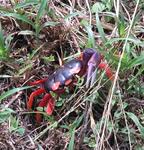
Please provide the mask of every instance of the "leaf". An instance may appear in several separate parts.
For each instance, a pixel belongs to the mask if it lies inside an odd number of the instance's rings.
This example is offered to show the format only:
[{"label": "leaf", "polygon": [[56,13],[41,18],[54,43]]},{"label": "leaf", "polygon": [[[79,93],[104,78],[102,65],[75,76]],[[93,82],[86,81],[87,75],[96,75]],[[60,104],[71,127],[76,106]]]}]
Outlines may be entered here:
[{"label": "leaf", "polygon": [[16,132],[21,136],[23,136],[25,132],[25,129],[21,127],[20,126],[17,130],[16,128]]},{"label": "leaf", "polygon": [[144,128],[139,121],[138,117],[134,114],[130,112],[126,112],[127,116],[131,119],[132,119],[135,124],[136,125],[138,129],[141,134],[141,135],[144,139]]},{"label": "leaf", "polygon": [[101,12],[104,10],[106,9],[104,8],[106,8],[104,4],[100,2],[96,2],[92,7],[92,13],[96,13]]},{"label": "leaf", "polygon": [[120,37],[124,37],[126,33],[125,30],[126,27],[125,26],[124,17],[122,15],[120,19],[118,22],[118,32],[120,36]]},{"label": "leaf", "polygon": [[70,19],[77,16],[82,16],[82,13],[80,12],[73,12],[75,13],[71,13],[65,16],[64,18],[65,20]]},{"label": "leaf", "polygon": [[47,0],[41,0],[41,2],[38,12],[37,17],[37,21],[42,17],[45,10],[47,4]]},{"label": "leaf", "polygon": [[88,35],[88,40],[86,48],[87,47],[91,48],[95,47],[95,40],[94,36],[91,25],[89,25],[89,24],[86,20],[82,20],[81,23],[83,25],[84,25],[87,31]]},{"label": "leaf", "polygon": [[50,62],[55,61],[55,59],[53,55],[49,55],[51,56],[46,56],[41,59],[44,59],[45,62]]},{"label": "leaf", "polygon": [[0,95],[0,101],[1,101],[6,98],[14,94],[15,93],[20,91],[23,90],[31,88],[33,86],[24,86],[26,87],[21,87],[12,89],[6,92],[2,93],[2,95]]},{"label": "leaf", "polygon": [[0,24],[0,47],[1,49],[5,49],[4,42],[4,38],[2,29],[1,22]]},{"label": "leaf", "polygon": [[12,17],[25,22],[33,26],[34,29],[34,23],[29,19],[28,18],[26,15],[22,15],[15,13],[4,13],[6,14],[1,14],[1,16],[10,17]]},{"label": "leaf", "polygon": [[16,128],[17,130],[19,125],[19,121],[20,120],[16,119],[16,117],[11,116],[9,119],[9,131],[11,132],[16,130]]},{"label": "leaf", "polygon": [[144,52],[142,52],[141,55],[136,57],[137,58],[132,59],[129,65],[130,68],[135,67],[139,65],[140,65],[144,64]]},{"label": "leaf", "polygon": [[31,5],[32,6],[39,3],[39,0],[30,0],[28,1],[24,1],[26,2],[18,3],[15,7],[14,5],[14,9],[26,8],[27,7]]},{"label": "leaf", "polygon": [[24,66],[23,65],[21,69],[19,69],[18,75],[21,75],[29,69],[32,68],[32,64],[30,62],[28,65]]},{"label": "leaf", "polygon": [[0,57],[5,58],[7,58],[8,54],[7,50],[5,46],[5,42],[3,33],[1,23],[0,24]]},{"label": "leaf", "polygon": [[18,119],[15,117],[14,117],[11,115],[9,119],[9,131],[12,132],[16,132],[20,135],[22,136],[24,134],[25,130],[24,128],[20,127],[19,123],[19,119]]},{"label": "leaf", "polygon": [[77,128],[80,124],[84,116],[85,115],[82,115],[72,123],[72,128]]},{"label": "leaf", "polygon": [[7,8],[3,6],[0,6],[0,12],[4,12],[5,13],[9,12],[9,13],[14,11],[10,8]]},{"label": "leaf", "polygon": [[10,114],[15,112],[11,109],[9,108],[8,108],[3,108],[5,109],[0,110],[0,123],[4,122],[12,115]]},{"label": "leaf", "polygon": [[20,35],[34,35],[34,32],[29,30],[23,30],[25,31],[21,31],[17,34]]},{"label": "leaf", "polygon": [[73,129],[71,133],[71,138],[69,143],[68,150],[74,150],[74,141],[75,133],[75,129]]},{"label": "leaf", "polygon": [[[144,43],[140,41],[141,40],[134,38],[130,37],[128,38],[127,39],[128,40],[126,41],[131,42],[139,46],[142,46],[143,48],[144,44]],[[110,44],[112,45],[114,43],[120,41],[118,42],[123,41],[125,41],[126,39],[126,38],[113,38],[108,41],[107,42],[105,45]]]},{"label": "leaf", "polygon": [[49,26],[55,26],[61,23],[57,22],[49,22],[51,21],[44,23],[41,28],[43,28]]},{"label": "leaf", "polygon": [[103,28],[99,19],[99,16],[97,12],[96,15],[96,25],[98,29],[98,31],[100,35],[103,42],[104,43],[108,42],[107,41],[105,37],[105,34]]}]

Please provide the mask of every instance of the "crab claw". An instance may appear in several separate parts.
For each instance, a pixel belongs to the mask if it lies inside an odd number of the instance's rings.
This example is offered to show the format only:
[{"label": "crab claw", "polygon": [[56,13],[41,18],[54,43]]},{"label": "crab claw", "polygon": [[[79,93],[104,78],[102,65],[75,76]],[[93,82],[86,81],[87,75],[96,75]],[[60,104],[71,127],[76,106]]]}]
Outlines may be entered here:
[{"label": "crab claw", "polygon": [[91,57],[88,62],[87,76],[86,83],[86,88],[88,88],[88,87],[93,85],[91,84],[93,84],[96,77],[96,70],[101,60],[101,55],[97,52],[95,52]]}]

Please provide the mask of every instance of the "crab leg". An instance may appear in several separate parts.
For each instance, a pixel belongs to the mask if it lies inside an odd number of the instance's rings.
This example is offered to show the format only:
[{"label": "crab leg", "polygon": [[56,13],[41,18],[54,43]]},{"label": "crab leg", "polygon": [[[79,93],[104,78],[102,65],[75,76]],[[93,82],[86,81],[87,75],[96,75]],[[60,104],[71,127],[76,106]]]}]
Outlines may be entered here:
[{"label": "crab leg", "polygon": [[41,79],[43,80],[39,80],[32,82],[27,83],[31,86],[44,83],[47,79]]},{"label": "crab leg", "polygon": [[[38,105],[38,107],[46,107],[47,105],[46,112],[49,116],[50,115],[51,115],[54,109],[55,105],[55,101],[53,97],[49,94],[49,93],[45,95],[43,99],[42,99]],[[36,117],[37,122],[41,122],[41,115],[42,114],[38,113],[37,112]]]},{"label": "crab leg", "polygon": [[104,69],[106,73],[106,75],[112,82],[114,78],[114,77],[113,73],[111,69],[108,65],[107,63],[103,62],[101,62],[98,67],[100,69]]},{"label": "crab leg", "polygon": [[27,107],[28,109],[32,109],[33,104],[34,100],[34,97],[39,95],[43,93],[45,93],[45,89],[41,88],[39,89],[35,90],[37,91],[32,92],[27,103]]}]

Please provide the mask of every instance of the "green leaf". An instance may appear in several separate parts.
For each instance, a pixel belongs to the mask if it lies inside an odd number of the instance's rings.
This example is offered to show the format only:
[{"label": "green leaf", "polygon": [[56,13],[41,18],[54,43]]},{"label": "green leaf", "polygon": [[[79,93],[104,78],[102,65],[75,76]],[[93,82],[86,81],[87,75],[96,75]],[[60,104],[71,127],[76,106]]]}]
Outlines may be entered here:
[{"label": "green leaf", "polygon": [[[126,41],[131,42],[139,46],[143,46],[142,47],[144,46],[144,42],[140,41],[141,40],[134,38],[130,37],[128,38],[127,39],[128,40]],[[113,38],[111,39],[109,41],[108,40],[106,44],[105,42],[105,45],[110,44],[112,45],[114,43],[120,41],[118,42],[123,41],[125,41],[126,39],[127,38]]]},{"label": "green leaf", "polygon": [[20,127],[19,123],[19,119],[18,119],[15,117],[14,117],[11,115],[9,119],[9,131],[12,132],[16,132],[22,136],[24,134],[25,130],[24,128]]},{"label": "green leaf", "polygon": [[71,13],[63,18],[66,19],[64,20],[70,19],[77,16],[81,16],[83,14],[80,12],[73,12],[75,13]]},{"label": "green leaf", "polygon": [[75,133],[75,129],[73,129],[71,133],[71,138],[69,143],[68,150],[74,150],[74,141]]},{"label": "green leaf", "polygon": [[26,2],[18,3],[15,7],[14,5],[14,9],[26,8],[27,7],[31,5],[32,6],[39,3],[39,0],[30,0],[28,1],[24,1]]},{"label": "green leaf", "polygon": [[32,68],[32,64],[30,62],[28,65],[24,66],[23,65],[21,69],[19,69],[18,75],[21,75],[29,69]]},{"label": "green leaf", "polygon": [[1,22],[0,24],[0,47],[1,49],[5,49],[4,42],[4,38],[2,29]]},{"label": "green leaf", "polygon": [[25,132],[25,129],[21,127],[20,126],[17,130],[16,128],[16,132],[21,136],[23,136]]},{"label": "green leaf", "polygon": [[49,55],[51,56],[47,56],[43,57],[43,58],[45,62],[50,62],[55,61],[55,59],[53,55]]},{"label": "green leaf", "polygon": [[31,86],[24,86],[26,87],[21,87],[12,89],[6,92],[2,93],[2,95],[0,95],[0,101],[1,101],[6,98],[14,94],[15,93],[20,91],[23,90],[33,87]]},{"label": "green leaf", "polygon": [[120,19],[118,22],[118,30],[120,37],[124,37],[126,33],[125,30],[126,27],[125,26],[124,17],[122,15]]},{"label": "green leaf", "polygon": [[47,4],[47,0],[41,0],[41,3],[38,11],[37,18],[37,22],[43,15]]},{"label": "green leaf", "polygon": [[72,128],[77,128],[80,124],[81,123],[84,116],[85,115],[82,115],[72,123]]},{"label": "green leaf", "polygon": [[11,109],[9,108],[5,108],[1,110],[0,113],[0,123],[5,122],[7,119],[8,121],[8,118],[12,115],[10,114],[15,112]]},{"label": "green leaf", "polygon": [[10,124],[9,130],[10,132],[14,131],[18,128],[19,124],[19,120],[17,119],[16,118],[16,117],[11,116],[9,119],[9,126]]},{"label": "green leaf", "polygon": [[56,101],[56,106],[59,107],[60,107],[64,104],[65,100],[64,98],[60,97],[59,98],[57,102]]},{"label": "green leaf", "polygon": [[101,12],[104,10],[106,9],[104,8],[106,8],[104,4],[100,2],[96,2],[92,7],[92,13],[96,13]]},{"label": "green leaf", "polygon": [[131,119],[132,119],[135,124],[136,125],[138,129],[141,134],[141,135],[144,139],[144,128],[139,121],[138,117],[134,114],[130,112],[126,112],[127,116]]},{"label": "green leaf", "polygon": [[8,13],[9,11],[9,13],[12,12],[14,11],[10,8],[11,7],[7,8],[3,6],[0,6],[0,12]]},{"label": "green leaf", "polygon": [[142,52],[141,55],[136,57],[137,58],[132,59],[128,67],[133,68],[131,67],[136,67],[136,66],[144,64],[144,52]]},{"label": "green leaf", "polygon": [[100,35],[103,42],[104,43],[108,42],[107,41],[105,37],[105,34],[103,28],[99,19],[99,16],[97,12],[96,15],[96,25],[98,29],[98,31]]},{"label": "green leaf", "polygon": [[34,23],[29,19],[28,18],[26,15],[22,15],[15,13],[4,13],[6,14],[1,14],[1,16],[10,17],[12,17],[25,22],[33,26],[34,28]]},{"label": "green leaf", "polygon": [[8,56],[8,51],[6,49],[5,45],[5,41],[2,29],[1,22],[0,25],[0,57],[3,58],[7,58]]},{"label": "green leaf", "polygon": [[47,22],[43,24],[41,28],[43,28],[49,26],[55,26],[61,23],[57,22]]},{"label": "green leaf", "polygon": [[86,47],[92,48],[95,47],[95,40],[94,36],[91,25],[89,25],[89,24],[86,20],[82,20],[81,23],[83,25],[84,25],[88,34],[88,41]]}]

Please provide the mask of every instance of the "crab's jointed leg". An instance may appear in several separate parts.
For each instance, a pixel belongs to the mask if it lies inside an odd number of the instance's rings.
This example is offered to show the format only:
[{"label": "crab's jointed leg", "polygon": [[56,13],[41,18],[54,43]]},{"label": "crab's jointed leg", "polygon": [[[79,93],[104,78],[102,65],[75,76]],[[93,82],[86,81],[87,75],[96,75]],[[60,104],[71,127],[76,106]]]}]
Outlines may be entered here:
[{"label": "crab's jointed leg", "polygon": [[98,67],[100,69],[104,69],[106,73],[106,75],[112,82],[114,79],[114,75],[111,69],[108,65],[107,63],[103,62],[101,62]]},{"label": "crab's jointed leg", "polygon": [[[55,101],[53,97],[48,93],[46,94],[45,94],[44,98],[39,102],[38,107],[46,107],[46,113],[49,115],[51,115],[53,112],[55,105]],[[40,113],[37,113],[36,116],[36,120],[37,122],[41,122],[41,120],[42,118]]]},{"label": "crab's jointed leg", "polygon": [[41,84],[42,84],[48,79],[40,79],[42,80],[39,80],[32,82],[27,83],[31,86]]},{"label": "crab's jointed leg", "polygon": [[45,93],[45,89],[41,88],[39,89],[35,90],[37,91],[32,92],[27,103],[27,107],[29,110],[32,109],[34,101],[34,97],[35,97],[43,93]]}]

